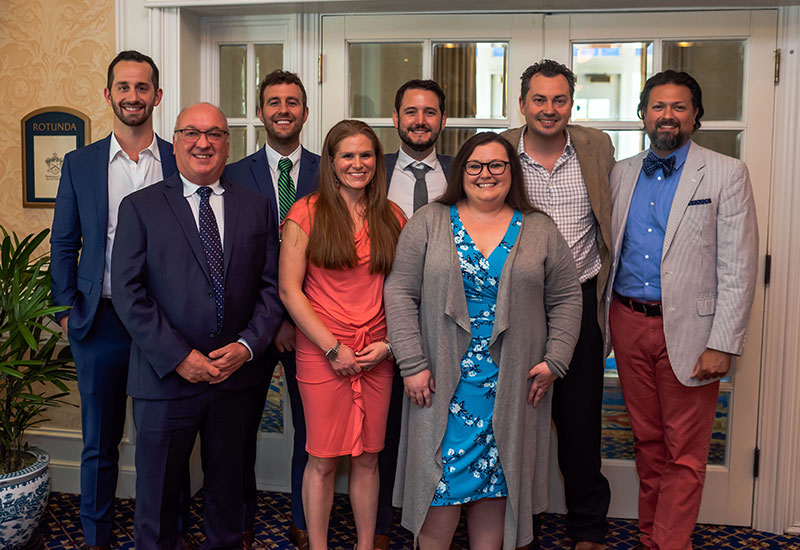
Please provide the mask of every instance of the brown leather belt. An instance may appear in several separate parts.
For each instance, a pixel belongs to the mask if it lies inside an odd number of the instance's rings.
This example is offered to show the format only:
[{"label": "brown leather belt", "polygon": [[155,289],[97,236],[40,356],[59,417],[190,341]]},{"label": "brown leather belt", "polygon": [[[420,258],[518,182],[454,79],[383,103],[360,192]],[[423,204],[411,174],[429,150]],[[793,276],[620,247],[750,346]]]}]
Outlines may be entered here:
[{"label": "brown leather belt", "polygon": [[641,313],[648,317],[658,317],[662,316],[662,302],[640,302],[618,294],[614,291],[614,295],[618,301],[633,311]]}]

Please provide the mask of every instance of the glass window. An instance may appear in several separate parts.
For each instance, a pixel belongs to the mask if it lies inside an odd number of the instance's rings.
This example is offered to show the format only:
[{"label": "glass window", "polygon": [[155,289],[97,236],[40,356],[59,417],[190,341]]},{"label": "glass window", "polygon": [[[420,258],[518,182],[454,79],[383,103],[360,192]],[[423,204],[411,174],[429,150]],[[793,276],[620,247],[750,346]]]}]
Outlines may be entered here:
[{"label": "glass window", "polygon": [[398,135],[396,128],[392,127],[373,127],[374,130],[382,146],[384,154],[393,153],[397,151],[401,145],[401,141]]},{"label": "glass window", "polygon": [[502,119],[506,118],[506,78],[508,51],[508,43],[480,43],[476,42],[460,43],[433,43],[433,79],[441,85],[447,97],[447,115],[451,118],[481,118]]},{"label": "glass window", "polygon": [[653,42],[629,42],[631,43],[573,44],[572,69],[576,77],[576,85],[572,117],[574,121],[604,120],[609,121],[638,121],[637,110],[640,91],[646,79],[653,74]]},{"label": "glass window", "polygon": [[257,84],[259,84],[265,75],[273,71],[283,67],[283,44],[255,44],[254,48],[256,76]]},{"label": "glass window", "polygon": [[745,46],[743,40],[720,40],[718,41],[664,41],[663,46],[663,69],[672,69],[678,71],[686,71],[696,79],[701,87],[705,112],[702,120],[742,120],[742,109],[744,78],[744,52]]},{"label": "glass window", "polygon": [[422,43],[350,43],[349,48],[349,70],[350,74],[349,91],[349,112],[351,117],[360,118],[388,118],[392,116],[396,91],[404,83],[409,80],[422,77],[422,65],[423,47]]},{"label": "glass window", "polygon": [[703,130],[702,128],[693,134],[692,139],[697,143],[702,146],[723,154],[737,158],[740,158],[741,152],[741,138],[742,132],[738,130]]},{"label": "glass window", "polygon": [[238,126],[240,127],[233,126],[229,128],[230,134],[230,145],[228,163],[235,162],[243,158],[247,155],[247,146],[246,127]]},{"label": "glass window", "polygon": [[618,161],[636,155],[645,148],[645,144],[643,132],[639,130],[624,130],[620,131],[608,130],[604,132],[609,135],[615,150],[615,159]]},{"label": "glass window", "polygon": [[491,131],[499,133],[506,130],[506,128],[501,128],[449,127],[445,127],[440,136],[437,146],[437,153],[455,156],[463,143],[469,138],[480,132]]},{"label": "glass window", "polygon": [[228,118],[246,117],[246,77],[247,45],[221,45],[219,49],[220,108]]}]

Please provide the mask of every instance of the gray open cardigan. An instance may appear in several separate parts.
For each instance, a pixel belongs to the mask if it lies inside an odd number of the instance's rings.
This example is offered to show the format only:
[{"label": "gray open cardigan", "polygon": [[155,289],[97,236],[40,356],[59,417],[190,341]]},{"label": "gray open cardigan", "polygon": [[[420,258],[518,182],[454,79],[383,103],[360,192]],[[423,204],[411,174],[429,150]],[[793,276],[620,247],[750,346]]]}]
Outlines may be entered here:
[{"label": "gray open cardigan", "polygon": [[[546,509],[551,395],[549,390],[536,409],[527,403],[529,369],[543,360],[560,377],[566,373],[580,330],[582,297],[571,250],[550,218],[540,213],[524,215],[521,231],[504,265],[499,285],[495,320],[489,350],[499,369],[493,423],[500,459],[508,487],[503,548],[510,550],[532,542],[531,515]],[[433,203],[419,210],[401,232],[392,271],[385,282],[384,295],[388,334],[403,377],[430,368],[436,386],[431,408],[420,408],[404,398],[400,444],[393,499],[394,506],[402,506],[402,525],[418,536],[442,473],[441,445],[447,422],[450,402],[460,378],[460,363],[472,336],[464,288],[449,217],[449,206]]]}]

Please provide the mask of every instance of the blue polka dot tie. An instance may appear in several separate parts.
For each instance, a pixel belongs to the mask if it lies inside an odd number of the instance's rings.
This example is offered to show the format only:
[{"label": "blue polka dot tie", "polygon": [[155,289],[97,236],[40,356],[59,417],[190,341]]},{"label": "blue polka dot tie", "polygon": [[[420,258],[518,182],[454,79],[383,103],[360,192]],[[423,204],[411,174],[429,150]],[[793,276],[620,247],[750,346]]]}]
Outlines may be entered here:
[{"label": "blue polka dot tie", "polygon": [[212,192],[211,188],[203,186],[196,190],[200,197],[199,220],[199,233],[212,281],[216,310],[217,332],[222,329],[224,306],[224,274],[223,251],[216,219],[210,205],[209,198]]}]

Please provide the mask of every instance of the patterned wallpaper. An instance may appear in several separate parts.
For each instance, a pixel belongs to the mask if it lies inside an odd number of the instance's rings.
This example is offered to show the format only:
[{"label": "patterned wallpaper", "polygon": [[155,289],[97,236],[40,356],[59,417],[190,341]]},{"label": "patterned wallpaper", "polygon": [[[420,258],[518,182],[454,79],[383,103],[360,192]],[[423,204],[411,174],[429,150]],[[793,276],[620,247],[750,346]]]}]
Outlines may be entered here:
[{"label": "patterned wallpaper", "polygon": [[0,6],[0,68],[0,136],[0,216],[0,222],[8,229],[21,233],[34,232],[51,225],[52,209],[22,208],[22,184],[20,120],[29,112],[45,106],[66,106],[85,112],[92,121],[92,141],[104,135],[111,129],[112,114],[103,97],[107,65],[115,53],[114,0],[1,0]]},{"label": "patterned wallpaper", "polygon": [[[91,142],[107,134],[111,130],[112,114],[103,97],[107,66],[115,53],[115,0],[0,0],[0,126],[0,223],[8,230],[24,235],[51,226],[53,210],[49,208],[22,208],[22,181],[20,120],[28,113],[44,106],[64,106],[79,110],[88,115],[92,122]],[[65,407],[53,412],[53,421],[45,427],[80,428],[78,408]],[[73,402],[79,402],[76,390],[70,397]]]}]

